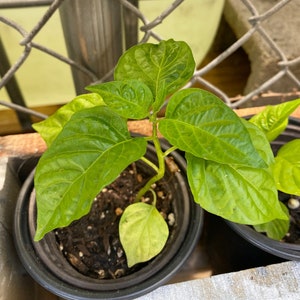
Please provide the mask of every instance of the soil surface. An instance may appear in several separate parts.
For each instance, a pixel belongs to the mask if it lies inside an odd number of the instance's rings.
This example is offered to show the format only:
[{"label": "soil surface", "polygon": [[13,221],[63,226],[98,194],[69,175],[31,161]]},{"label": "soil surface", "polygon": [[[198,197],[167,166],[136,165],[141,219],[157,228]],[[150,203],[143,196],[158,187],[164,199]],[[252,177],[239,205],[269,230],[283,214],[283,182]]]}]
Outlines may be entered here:
[{"label": "soil surface", "polygon": [[[151,175],[144,175],[138,165],[134,163],[124,171],[121,174],[114,182],[102,190],[94,200],[90,213],[79,220],[75,221],[68,227],[57,229],[55,232],[59,249],[68,260],[73,267],[83,274],[93,278],[104,279],[112,279],[121,277],[132,273],[143,267],[145,263],[128,268],[125,254],[119,239],[118,229],[119,221],[123,211],[129,204],[133,203],[137,192],[145,183]],[[157,195],[157,208],[167,221],[170,231],[172,230],[174,221],[174,215],[172,207],[172,194],[166,186],[166,182],[162,180],[153,187]],[[152,193],[146,193],[142,200],[147,203],[151,204],[152,200]]]}]

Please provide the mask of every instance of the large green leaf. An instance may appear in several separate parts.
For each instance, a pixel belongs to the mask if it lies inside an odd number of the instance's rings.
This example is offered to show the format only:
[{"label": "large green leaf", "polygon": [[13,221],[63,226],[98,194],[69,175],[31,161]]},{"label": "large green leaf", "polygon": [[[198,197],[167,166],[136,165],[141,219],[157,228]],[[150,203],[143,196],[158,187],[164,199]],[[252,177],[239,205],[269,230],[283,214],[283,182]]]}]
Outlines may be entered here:
[{"label": "large green leaf", "polygon": [[289,142],[280,148],[276,157],[275,158],[275,163],[273,167],[273,171],[276,184],[278,189],[288,194],[299,195],[300,197],[300,139],[296,139]]},{"label": "large green leaf", "polygon": [[142,119],[150,115],[150,109],[154,101],[152,93],[150,89],[143,83],[137,80],[131,80],[129,81],[114,81],[101,84],[97,85],[90,86],[85,89],[100,94],[103,98],[105,103],[110,107],[116,112],[122,116],[128,119]]},{"label": "large green leaf", "polygon": [[100,95],[93,93],[90,94],[85,94],[78,96],[68,103],[63,106],[59,109],[52,115],[45,120],[38,123],[32,125],[35,130],[40,134],[45,141],[48,147],[49,147],[54,140],[61,131],[63,127],[68,121],[75,112],[91,107],[105,105]]},{"label": "large green leaf", "polygon": [[168,238],[169,232],[168,227],[164,219],[155,206],[140,202],[131,205],[126,208],[120,220],[119,229],[120,239],[126,255],[128,266],[131,267],[137,263],[144,262],[149,260],[161,252]]},{"label": "large green leaf", "polygon": [[255,230],[259,232],[263,232],[267,234],[268,237],[276,240],[280,240],[281,239],[285,236],[289,229],[290,223],[289,217],[289,213],[287,208],[284,204],[280,202],[282,209],[286,214],[288,219],[284,220],[280,219],[276,219],[270,222],[257,225],[254,225]]},{"label": "large green leaf", "polygon": [[287,219],[280,206],[278,198],[275,183],[271,173],[268,169],[261,169],[235,165],[227,165],[205,160],[194,156],[186,152],[188,178],[195,201],[201,205],[206,210],[212,213],[234,222],[244,224],[254,225],[268,222],[275,219]]},{"label": "large green leaf", "polygon": [[76,112],[49,148],[42,156],[37,167],[35,177],[35,183],[38,213],[36,240],[41,239],[44,234],[58,227],[65,227],[88,212],[94,198],[101,189],[113,181],[130,163],[139,159],[145,153],[147,144],[145,138],[131,138],[125,120],[105,106],[100,106]]},{"label": "large green leaf", "polygon": [[269,141],[272,141],[279,136],[279,135],[286,127],[288,123],[288,118],[293,111],[300,105],[300,98],[292,101],[286,102],[276,105],[271,106],[267,106],[264,110],[251,118],[250,121],[263,130],[267,137]]},{"label": "large green leaf", "polygon": [[169,101],[166,112],[166,117],[159,121],[159,130],[169,142],[184,151],[189,152],[198,157],[226,164],[234,163],[244,165],[260,167],[266,167],[265,163],[253,145],[247,129],[241,119],[217,97],[209,92],[194,88],[177,91]]},{"label": "large green leaf", "polygon": [[153,44],[147,43],[134,46],[125,52],[120,58],[115,70],[115,80],[120,80],[137,79],[145,83],[151,90],[154,96],[155,100],[153,107],[154,111],[158,111],[165,100],[166,95],[173,93],[181,87],[192,77],[195,67],[195,62],[190,48],[184,41],[175,41],[171,39],[166,41],[162,41],[158,44]]}]

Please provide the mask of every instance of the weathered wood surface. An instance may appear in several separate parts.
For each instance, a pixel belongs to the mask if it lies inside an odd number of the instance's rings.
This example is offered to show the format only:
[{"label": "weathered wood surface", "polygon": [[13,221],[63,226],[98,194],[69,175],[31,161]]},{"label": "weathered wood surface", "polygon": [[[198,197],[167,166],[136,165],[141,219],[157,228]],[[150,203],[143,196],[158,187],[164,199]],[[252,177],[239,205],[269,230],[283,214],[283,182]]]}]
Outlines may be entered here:
[{"label": "weathered wood surface", "polygon": [[137,299],[140,300],[163,300],[167,299],[178,300],[186,299],[193,300],[197,300],[201,299],[208,300],[223,300],[227,299],[234,300],[253,300],[262,299],[266,300],[291,299],[295,300],[300,298],[300,263],[291,261],[264,267],[260,267],[237,272],[213,276],[209,278],[200,279],[164,286],[159,288],[151,293]]},{"label": "weathered wood surface", "polygon": [[[13,157],[16,156],[24,157],[32,155],[38,155],[42,153],[46,148],[45,144],[41,138],[37,133],[32,133],[28,134],[23,134],[9,135],[0,137],[0,157],[3,156]],[[141,134],[145,135],[149,135],[151,131],[151,124],[146,120],[141,121],[128,121],[130,131]],[[249,108],[236,110],[236,113],[241,116],[243,116],[255,114],[263,109],[263,107],[255,107]],[[300,108],[293,113],[293,117],[300,118]]]}]

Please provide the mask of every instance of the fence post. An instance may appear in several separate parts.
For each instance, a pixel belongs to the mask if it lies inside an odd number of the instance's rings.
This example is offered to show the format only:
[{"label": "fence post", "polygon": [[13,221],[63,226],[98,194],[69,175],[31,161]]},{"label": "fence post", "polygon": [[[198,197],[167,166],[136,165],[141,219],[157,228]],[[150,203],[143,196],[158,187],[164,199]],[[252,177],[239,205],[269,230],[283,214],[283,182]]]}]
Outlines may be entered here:
[{"label": "fence post", "polygon": [[[118,59],[122,53],[123,48],[122,27],[122,7],[118,0],[89,0],[85,1],[79,0],[66,0],[59,9],[68,54],[70,58],[86,67],[95,74],[98,79],[102,78],[113,69],[116,64]],[[89,84],[94,80],[73,67],[72,71],[76,92],[78,94],[86,92],[83,88]],[[111,80],[113,76],[109,76],[106,80]]]}]

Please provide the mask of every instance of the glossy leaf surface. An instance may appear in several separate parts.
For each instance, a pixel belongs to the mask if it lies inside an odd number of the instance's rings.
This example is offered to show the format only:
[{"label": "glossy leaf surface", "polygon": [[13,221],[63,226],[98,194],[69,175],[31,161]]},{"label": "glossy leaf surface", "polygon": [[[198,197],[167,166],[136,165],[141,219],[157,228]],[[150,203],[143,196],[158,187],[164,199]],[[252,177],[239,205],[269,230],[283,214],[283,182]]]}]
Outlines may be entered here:
[{"label": "glossy leaf surface", "polygon": [[195,62],[190,48],[185,42],[170,40],[162,41],[158,44],[153,44],[147,43],[134,46],[125,52],[121,57],[116,67],[114,76],[117,81],[122,80],[137,79],[145,83],[150,88],[155,99],[153,106],[154,111],[158,111],[165,100],[166,96],[174,92],[184,85],[192,76],[195,68]]},{"label": "glossy leaf surface", "polygon": [[128,119],[142,119],[149,116],[150,110],[154,100],[151,90],[143,83],[137,80],[133,80],[129,81],[114,81],[88,87],[87,90],[98,93],[102,96],[105,103],[116,112],[122,116]]},{"label": "glossy leaf surface", "polygon": [[54,140],[61,131],[63,127],[68,121],[74,113],[90,107],[99,106],[105,105],[103,101],[101,96],[95,93],[87,94],[78,96],[71,101],[63,106],[59,109],[52,115],[45,120],[38,123],[33,124],[33,128],[40,134],[46,143],[48,148]]},{"label": "glossy leaf surface", "polygon": [[273,169],[275,181],[279,190],[284,192],[288,194],[299,195],[300,197],[300,142],[299,138],[289,142],[281,147],[275,159],[275,163]]},{"label": "glossy leaf surface", "polygon": [[263,130],[267,137],[269,141],[272,141],[278,137],[281,132],[285,129],[288,123],[288,118],[291,114],[300,104],[300,98],[295,100],[286,102],[276,105],[271,106],[267,106],[264,110],[251,118],[250,121]]},{"label": "glossy leaf surface", "polygon": [[129,164],[143,156],[146,151],[146,140],[142,138],[131,138],[127,128],[126,121],[105,106],[100,106],[75,113],[49,148],[41,158],[36,169],[35,182],[38,213],[36,240],[42,238],[44,234],[58,227],[63,227],[86,214],[90,209],[93,200],[100,190],[114,180]]},{"label": "glossy leaf surface", "polygon": [[[187,169],[189,182],[195,199],[206,209],[211,212],[238,223],[247,224],[257,224],[258,220],[265,220],[260,223],[267,222],[276,218],[285,217],[278,201],[276,186],[270,168],[254,168],[229,164],[220,164],[209,161],[202,160],[187,154],[188,167]],[[257,126],[241,119],[249,133],[254,146],[267,165],[271,166],[274,162],[274,157],[268,141],[265,135]]]},{"label": "glossy leaf surface", "polygon": [[169,232],[168,227],[164,219],[155,206],[141,202],[137,202],[127,207],[123,213],[120,221],[119,228],[120,240],[125,251],[128,265],[130,267],[138,263],[147,261],[156,256],[163,248],[168,238]]},{"label": "glossy leaf surface", "polygon": [[230,164],[221,164],[195,157],[192,154],[186,153],[187,163],[187,172],[190,185],[195,201],[201,205],[206,210],[212,213],[234,222],[244,224],[259,224],[268,222],[274,219],[287,218],[282,211],[277,196],[277,192],[274,180],[272,175],[268,169],[262,169]]},{"label": "glossy leaf surface", "polygon": [[175,93],[170,100],[166,112],[166,117],[159,121],[159,130],[170,143],[182,150],[193,154],[194,156],[222,163],[228,164],[232,163],[258,167],[265,167],[267,166],[254,147],[247,129],[239,117],[216,96],[206,91],[193,88],[179,91]]}]

